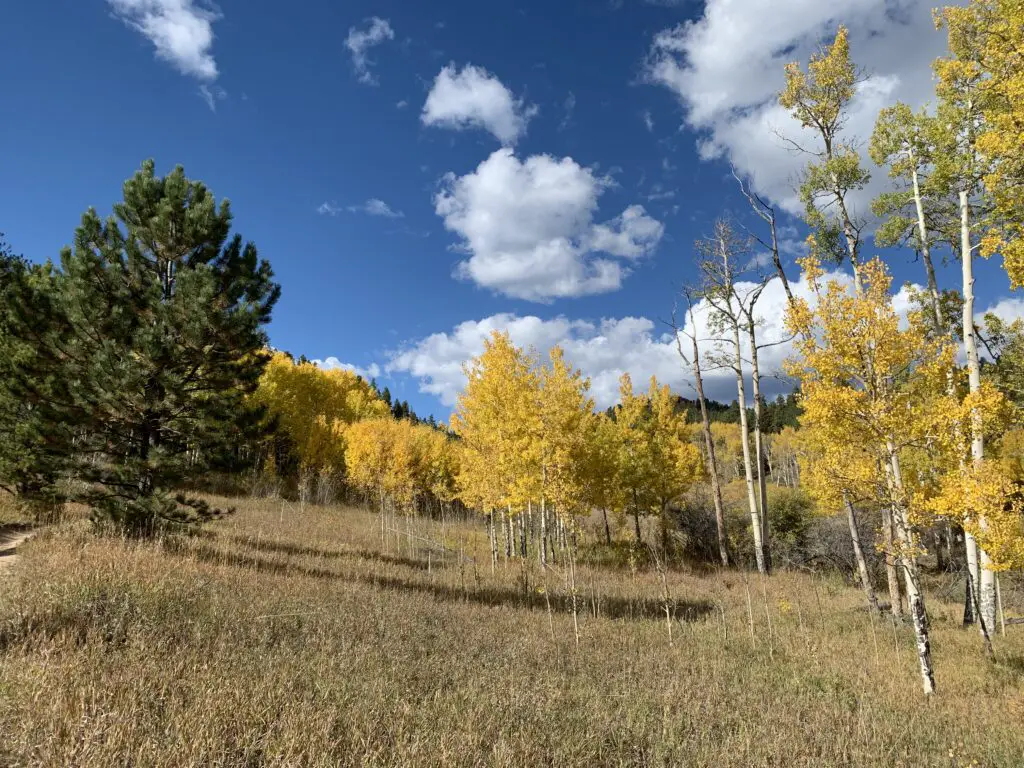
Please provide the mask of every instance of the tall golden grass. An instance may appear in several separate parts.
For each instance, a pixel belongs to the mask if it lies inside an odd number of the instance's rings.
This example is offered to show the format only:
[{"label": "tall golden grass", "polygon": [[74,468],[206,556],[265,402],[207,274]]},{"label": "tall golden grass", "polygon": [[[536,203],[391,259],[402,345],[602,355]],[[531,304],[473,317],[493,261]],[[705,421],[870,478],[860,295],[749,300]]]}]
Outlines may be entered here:
[{"label": "tall golden grass", "polygon": [[401,522],[382,547],[378,517],[355,509],[305,507],[270,501],[239,501],[240,511],[197,536],[142,542],[94,536],[82,521],[48,529],[24,546],[17,567],[0,577],[0,764],[59,766],[453,766],[620,765],[799,766],[863,765],[1024,766],[1024,627],[997,639],[997,662],[985,661],[976,633],[959,628],[960,606],[930,598],[939,695],[927,702],[920,693],[911,631],[865,612],[860,593],[836,580],[786,572],[761,581],[756,575],[618,570],[580,565],[576,569],[579,646],[574,631],[568,568],[559,565],[544,576],[534,563],[502,562],[492,575],[486,535],[475,525]]}]

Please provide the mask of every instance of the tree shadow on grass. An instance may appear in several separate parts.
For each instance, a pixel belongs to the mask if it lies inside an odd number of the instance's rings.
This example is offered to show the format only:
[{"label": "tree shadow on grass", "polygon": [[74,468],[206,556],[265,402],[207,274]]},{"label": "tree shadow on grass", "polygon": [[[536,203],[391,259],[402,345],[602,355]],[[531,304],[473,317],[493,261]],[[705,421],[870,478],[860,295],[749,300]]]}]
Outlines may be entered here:
[{"label": "tree shadow on grass", "polygon": [[[399,577],[374,574],[345,574],[319,567],[275,562],[253,554],[219,550],[204,542],[169,539],[164,549],[169,553],[194,558],[200,562],[250,569],[260,573],[283,576],[294,576],[368,585],[377,588],[428,594],[438,601],[472,603],[493,608],[506,607],[535,611],[546,611],[549,605],[552,612],[570,615],[573,611],[572,595],[562,592],[545,591],[536,583],[532,588],[512,589],[491,585],[480,585],[468,566],[463,587]],[[665,620],[666,614],[664,600],[643,598],[633,599],[607,595],[594,596],[581,590],[576,600],[578,614],[594,613],[605,618],[625,620]],[[687,622],[696,621],[710,614],[715,605],[707,600],[677,600],[670,601],[669,610],[674,619]],[[420,563],[421,569],[426,571],[426,564]]]},{"label": "tree shadow on grass", "polygon": [[221,538],[256,552],[335,560],[346,558],[352,558],[401,566],[424,571],[433,568],[440,567],[451,559],[451,555],[447,553],[435,553],[431,562],[414,558],[392,555],[370,550],[358,549],[330,550],[283,541],[276,541],[238,534],[228,535],[221,534],[209,538]]}]

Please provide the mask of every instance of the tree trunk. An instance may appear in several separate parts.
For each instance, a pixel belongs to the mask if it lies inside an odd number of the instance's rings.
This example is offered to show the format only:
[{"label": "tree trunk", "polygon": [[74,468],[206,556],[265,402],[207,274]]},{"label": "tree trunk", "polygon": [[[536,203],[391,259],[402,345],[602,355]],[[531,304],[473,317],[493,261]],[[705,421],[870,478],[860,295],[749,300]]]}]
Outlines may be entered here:
[{"label": "tree trunk", "polygon": [[890,610],[895,619],[902,620],[903,614],[898,571],[894,554],[894,534],[892,514],[888,506],[883,505],[882,512],[883,540],[885,562],[888,588],[890,599]]},{"label": "tree trunk", "polygon": [[938,572],[942,573],[946,571],[948,566],[945,556],[944,540],[945,538],[944,533],[945,523],[939,523],[933,529],[932,533],[936,558],[936,568]]},{"label": "tree trunk", "polygon": [[511,505],[509,505],[507,517],[503,522],[503,529],[505,540],[505,558],[507,562],[512,555],[514,536],[513,518]]},{"label": "tree trunk", "polygon": [[770,573],[772,566],[771,558],[768,513],[767,485],[764,470],[764,454],[762,430],[762,407],[760,391],[760,379],[755,326],[753,314],[754,309],[751,305],[747,314],[748,324],[747,328],[751,346],[752,386],[754,402],[754,428],[756,464],[759,498],[759,505],[762,531],[761,538],[766,572]]},{"label": "tree trunk", "polygon": [[607,508],[602,508],[604,527],[605,532],[606,536],[606,542],[609,547],[612,543],[612,539],[611,535]]},{"label": "tree trunk", "polygon": [[[917,563],[913,553],[913,543],[906,511],[900,503],[893,503],[893,523],[900,543],[901,554],[900,558],[908,600],[908,608],[911,614],[924,693],[929,696],[935,692],[935,683],[931,657],[928,621]],[[905,498],[899,458],[889,442],[889,464],[887,475],[891,487],[890,498],[894,500]]]},{"label": "tree trunk", "polygon": [[[963,335],[966,354],[970,393],[975,394],[981,387],[980,366],[974,322],[974,299],[973,248],[971,244],[969,200],[967,190],[962,189],[959,194],[961,233],[961,254],[963,285]],[[979,617],[986,628],[994,628],[996,617],[995,576],[988,553],[978,545],[977,550],[979,571],[977,583]],[[984,456],[984,438],[981,414],[976,408],[971,415],[971,456],[976,471],[981,472]],[[984,530],[987,524],[983,515],[979,515],[977,523],[980,529]],[[972,512],[977,514],[977,510],[967,510],[968,515]]]},{"label": "tree trunk", "polygon": [[546,502],[543,495],[540,501],[540,544],[538,550],[539,557],[542,568],[546,568],[547,562],[547,529]]},{"label": "tree trunk", "polygon": [[527,542],[526,519],[524,512],[520,512],[518,517],[519,521],[519,536],[520,540],[519,544],[520,556],[524,561],[527,556]]},{"label": "tree trunk", "polygon": [[911,163],[912,183],[915,206],[917,217],[921,256],[925,266],[929,296],[935,327],[936,334],[941,336],[944,332],[940,296],[933,262],[931,258],[929,238],[922,197],[920,190],[916,160],[911,150]]},{"label": "tree trunk", "polygon": [[743,378],[741,349],[738,323],[733,323],[734,342],[736,358],[736,369],[741,440],[748,505],[751,517],[756,561],[759,573],[768,574],[768,563],[765,557],[765,549],[763,539],[763,527],[760,517],[760,512],[755,492],[746,407],[745,384]]},{"label": "tree trunk", "polygon": [[637,505],[634,505],[634,511],[635,535],[637,545],[642,544],[642,539],[640,523],[639,509]]},{"label": "tree trunk", "polygon": [[870,608],[876,614],[879,610],[877,599],[870,578],[870,574],[862,547],[855,509],[851,501],[846,497],[845,503],[853,548],[860,578],[864,592]]},{"label": "tree trunk", "polygon": [[702,430],[709,463],[709,475],[714,503],[719,554],[722,567],[728,567],[729,563],[726,525],[724,513],[724,507],[718,471],[718,465],[704,389],[694,315],[691,305],[689,314],[693,329],[692,344],[692,364],[702,421]]},{"label": "tree trunk", "polygon": [[490,542],[492,575],[495,571],[498,556],[498,547],[494,511],[491,510],[488,517],[489,538]]}]

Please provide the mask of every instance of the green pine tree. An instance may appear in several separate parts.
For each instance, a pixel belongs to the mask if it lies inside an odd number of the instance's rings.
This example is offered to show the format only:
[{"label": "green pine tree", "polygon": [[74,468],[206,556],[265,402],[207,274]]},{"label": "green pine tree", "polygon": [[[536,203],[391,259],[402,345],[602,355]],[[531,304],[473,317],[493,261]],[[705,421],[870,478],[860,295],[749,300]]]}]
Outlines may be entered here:
[{"label": "green pine tree", "polygon": [[28,376],[29,372],[40,370],[45,353],[15,331],[22,322],[35,334],[46,334],[51,316],[47,302],[54,275],[51,264],[31,265],[24,259],[13,254],[0,235],[0,486],[14,496],[16,503],[39,521],[49,520],[60,508],[63,497],[59,488],[61,464],[48,448],[56,441],[66,442],[72,436],[66,425],[57,423],[48,428],[37,405],[38,394],[49,392],[52,378],[45,376]]},{"label": "green pine tree", "polygon": [[[24,311],[15,320],[16,333],[39,351],[39,363],[30,376],[54,384],[32,395],[51,434],[50,455],[59,455],[74,480],[74,496],[92,506],[97,518],[136,532],[150,532],[167,523],[185,523],[217,513],[205,504],[176,491],[186,477],[196,476],[237,438],[246,395],[254,389],[267,359],[265,326],[280,292],[267,262],[259,260],[255,246],[229,234],[232,218],[227,200],[219,204],[201,182],[189,180],[180,166],[164,178],[156,176],[152,160],[124,184],[124,201],[114,206],[114,215],[105,222],[90,208],[77,229],[73,247],[64,250],[48,296],[52,318],[46,334],[33,336]],[[75,441],[61,440],[56,425],[73,425]]]}]

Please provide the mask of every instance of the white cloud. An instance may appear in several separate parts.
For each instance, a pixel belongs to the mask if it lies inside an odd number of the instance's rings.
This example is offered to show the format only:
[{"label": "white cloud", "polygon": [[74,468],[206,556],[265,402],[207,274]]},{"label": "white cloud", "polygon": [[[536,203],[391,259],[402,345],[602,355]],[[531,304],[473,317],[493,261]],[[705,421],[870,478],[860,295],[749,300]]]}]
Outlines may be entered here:
[{"label": "white cloud", "polygon": [[[723,157],[751,177],[756,190],[795,214],[802,209],[793,187],[808,158],[789,150],[778,134],[814,147],[813,136],[797,124],[777,103],[776,95],[784,85],[783,65],[791,61],[805,62],[818,43],[831,37],[840,21],[849,27],[852,57],[871,69],[853,102],[845,136],[867,142],[879,109],[900,99],[916,108],[933,97],[930,63],[945,50],[945,35],[935,31],[930,17],[934,3],[927,0],[790,0],[782,4],[757,0],[708,0],[700,18],[660,32],[654,39],[647,63],[647,78],[670,89],[681,101],[688,126],[702,134],[697,146],[704,159]],[[885,185],[884,171],[877,171],[869,191],[857,197],[854,204],[860,213],[868,215],[867,201]]]},{"label": "white cloud", "polygon": [[317,208],[317,212],[321,215],[337,216],[343,209],[335,203],[326,201]]},{"label": "white cloud", "polygon": [[436,77],[420,115],[423,125],[461,130],[475,128],[487,130],[504,145],[513,145],[525,134],[528,122],[538,111],[537,106],[528,106],[520,99],[516,99],[508,88],[496,77],[483,68],[467,65],[459,72],[454,65],[447,65]]},{"label": "white cloud", "polygon": [[619,216],[607,223],[594,225],[587,241],[587,247],[591,250],[626,258],[639,258],[654,248],[660,240],[664,232],[664,226],[646,214],[644,207],[640,205],[631,205]]},{"label": "white cloud", "polygon": [[199,86],[198,91],[200,96],[212,112],[216,112],[216,108],[217,102],[227,98],[227,93],[224,89],[217,86],[211,87],[204,84]]},{"label": "white cloud", "polygon": [[367,20],[369,25],[363,30],[351,27],[345,41],[345,45],[351,53],[353,67],[360,82],[369,85],[375,85],[378,81],[370,69],[371,62],[368,57],[368,51],[372,48],[383,43],[394,39],[394,32],[388,21],[375,16]]},{"label": "white cloud", "polygon": [[[476,321],[465,321],[446,333],[436,333],[408,345],[391,355],[386,371],[405,373],[419,379],[420,391],[437,396],[444,405],[452,406],[465,383],[462,365],[483,351],[483,341],[495,330],[507,331],[515,344],[545,353],[552,345],[561,344],[569,360],[591,378],[591,390],[598,408],[604,408],[618,401],[618,379],[626,371],[642,389],[652,374],[683,397],[694,398],[691,371],[679,358],[672,330],[645,317],[606,318],[596,322],[558,317],[546,320],[535,316],[499,314]],[[787,301],[782,285],[774,279],[762,293],[755,315],[760,319],[759,344],[775,344],[760,351],[759,359],[765,393],[770,396],[793,388],[782,376],[783,362],[793,349],[783,325]],[[731,371],[711,368],[712,356],[721,353],[710,325],[710,307],[703,301],[695,306],[696,332],[702,349],[706,395],[725,403],[737,399],[735,376]],[[790,284],[796,295],[811,298],[809,287],[801,281]],[[853,282],[844,272],[831,275],[847,284]],[[684,332],[693,333],[694,327],[686,317]],[[684,351],[689,352],[689,337],[683,339]],[[741,294],[752,286],[739,284]],[[897,304],[908,303],[897,296]]]},{"label": "white cloud", "polygon": [[357,206],[349,206],[348,210],[353,213],[365,213],[372,216],[379,216],[389,218],[400,218],[404,216],[403,212],[394,210],[385,202],[376,198],[371,198],[361,205]]},{"label": "white cloud", "polygon": [[984,317],[987,313],[995,315],[1005,322],[1010,323],[1019,319],[1024,319],[1024,299],[1012,297],[1004,297],[980,312],[976,312],[975,317],[975,321],[979,326],[983,326]]},{"label": "white cloud", "polygon": [[481,286],[512,297],[535,301],[613,291],[619,288],[630,267],[607,256],[634,260],[652,251],[662,237],[663,225],[648,216],[641,205],[630,206],[619,216],[603,224],[593,224],[599,197],[613,182],[576,163],[572,158],[556,159],[548,155],[531,156],[521,162],[508,148],[497,150],[471,173],[460,177],[449,172],[434,200],[436,213],[443,218],[447,229],[460,235],[470,258],[460,263],[455,273]]},{"label": "white cloud", "polygon": [[574,93],[570,92],[563,103],[563,108],[564,114],[559,126],[560,131],[567,129],[571,124],[576,105],[576,98]]},{"label": "white cloud", "polygon": [[398,101],[396,104],[396,108],[400,110],[408,107],[408,101],[403,99],[403,100]]},{"label": "white cloud", "polygon": [[213,23],[222,17],[218,12],[195,0],[108,0],[109,5],[117,17],[147,38],[155,47],[157,57],[169,62],[182,73],[210,83],[218,77],[218,67],[211,51],[214,39]]},{"label": "white cloud", "polygon": [[330,356],[324,360],[312,360],[313,364],[325,370],[337,369],[346,370],[353,372],[367,380],[375,379],[381,375],[381,368],[375,363],[364,368],[340,361],[337,357]]},{"label": "white cloud", "polygon": [[644,111],[642,114],[642,118],[645,126],[648,132],[653,132],[655,126],[652,115],[649,111]]}]

